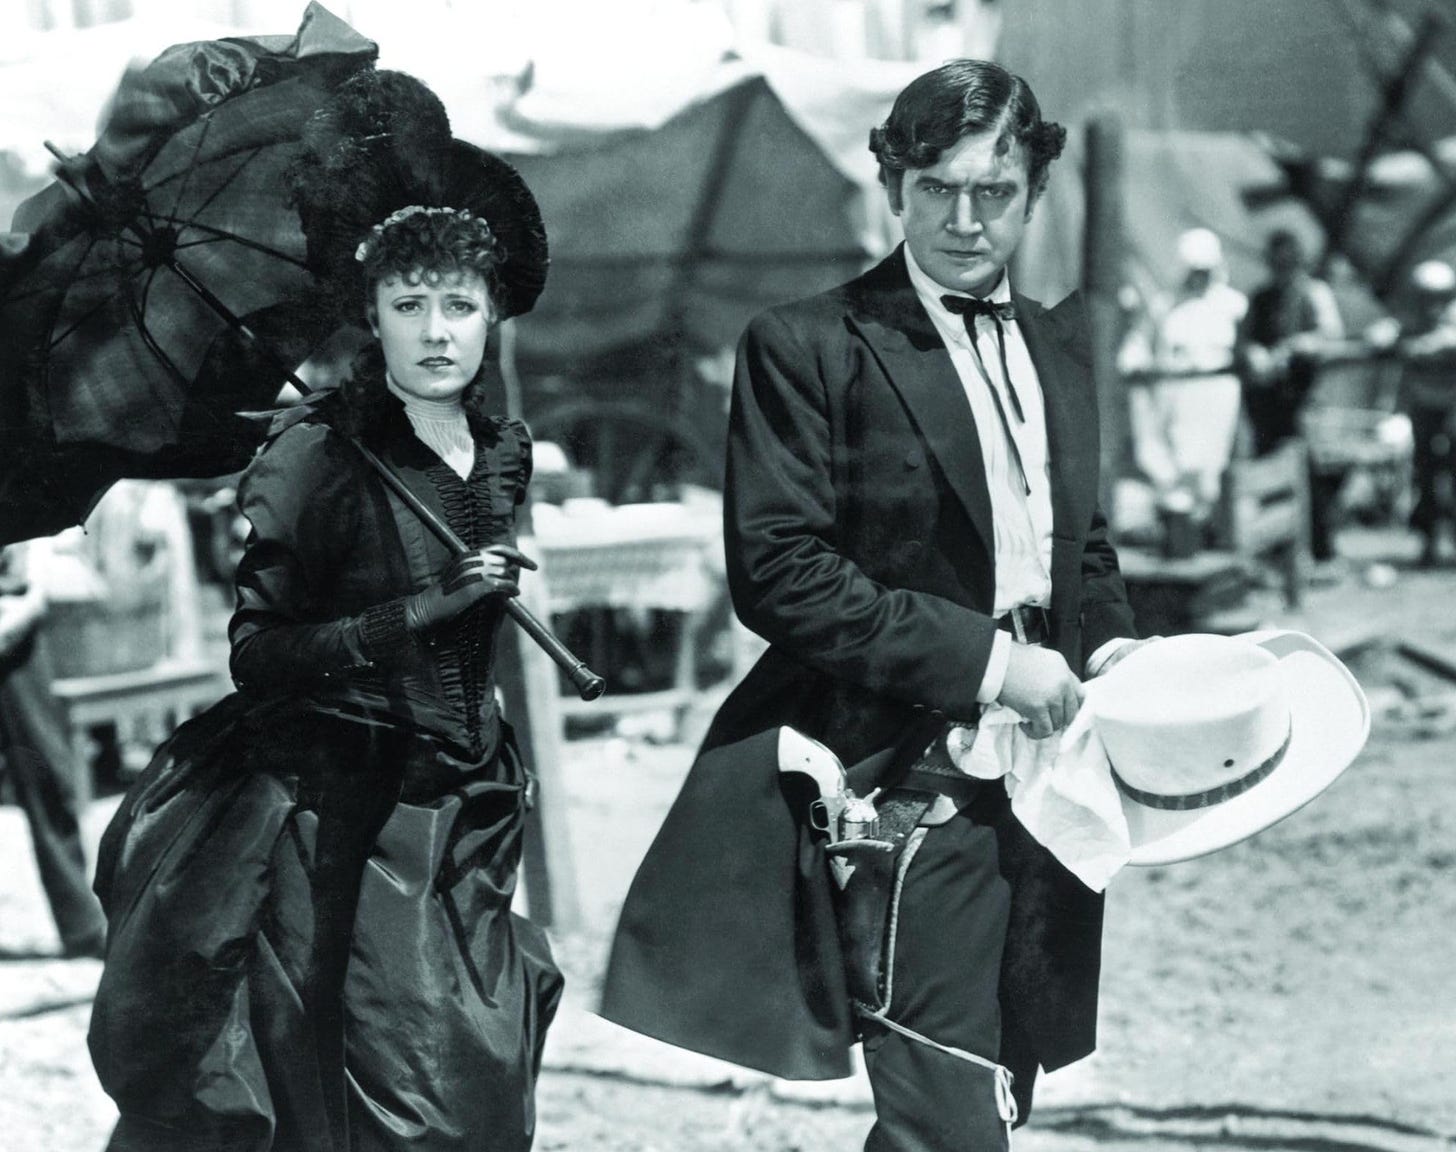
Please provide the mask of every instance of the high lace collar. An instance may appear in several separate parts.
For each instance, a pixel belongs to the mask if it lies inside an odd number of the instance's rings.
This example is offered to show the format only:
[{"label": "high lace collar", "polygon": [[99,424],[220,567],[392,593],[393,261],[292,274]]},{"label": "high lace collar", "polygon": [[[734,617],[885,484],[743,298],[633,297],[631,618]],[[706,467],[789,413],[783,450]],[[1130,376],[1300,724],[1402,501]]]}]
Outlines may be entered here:
[{"label": "high lace collar", "polygon": [[384,376],[385,384],[390,393],[400,401],[408,414],[433,422],[447,422],[464,416],[464,407],[461,397],[457,396],[446,399],[432,399],[415,395],[401,388],[386,368]]}]

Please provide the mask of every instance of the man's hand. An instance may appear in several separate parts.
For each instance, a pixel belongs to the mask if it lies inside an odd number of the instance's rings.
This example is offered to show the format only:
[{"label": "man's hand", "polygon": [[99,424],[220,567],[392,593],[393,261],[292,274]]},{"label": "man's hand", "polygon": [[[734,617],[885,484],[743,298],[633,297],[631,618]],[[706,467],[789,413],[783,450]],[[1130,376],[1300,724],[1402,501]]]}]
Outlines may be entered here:
[{"label": "man's hand", "polygon": [[1132,640],[1118,647],[1110,653],[1103,664],[1096,671],[1097,676],[1106,675],[1110,670],[1133,652],[1164,637],[1157,635],[1136,640]]},{"label": "man's hand", "polygon": [[1022,715],[1024,729],[1034,739],[1043,739],[1066,727],[1076,715],[1086,691],[1059,652],[1050,649],[1013,643],[1003,686],[997,702]]}]

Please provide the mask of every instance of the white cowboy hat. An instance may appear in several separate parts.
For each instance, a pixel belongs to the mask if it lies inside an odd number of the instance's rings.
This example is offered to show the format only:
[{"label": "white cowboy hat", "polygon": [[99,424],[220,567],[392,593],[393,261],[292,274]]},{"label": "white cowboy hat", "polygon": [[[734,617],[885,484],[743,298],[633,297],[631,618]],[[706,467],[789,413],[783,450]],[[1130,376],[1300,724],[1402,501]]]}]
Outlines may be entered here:
[{"label": "white cowboy hat", "polygon": [[1352,762],[1370,734],[1370,709],[1360,685],[1340,661],[1310,636],[1290,631],[1264,631],[1233,637],[1197,634],[1167,637],[1135,650],[1100,679],[1090,698],[1093,723],[1106,751],[1130,833],[1132,865],[1160,865],[1201,856],[1245,839],[1299,809],[1331,784]]}]

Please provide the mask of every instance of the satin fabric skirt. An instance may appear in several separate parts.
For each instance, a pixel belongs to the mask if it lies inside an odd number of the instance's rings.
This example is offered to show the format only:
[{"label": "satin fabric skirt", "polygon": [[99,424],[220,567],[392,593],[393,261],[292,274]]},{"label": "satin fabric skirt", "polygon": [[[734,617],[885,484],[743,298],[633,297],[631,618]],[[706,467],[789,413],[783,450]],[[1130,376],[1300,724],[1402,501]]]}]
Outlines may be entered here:
[{"label": "satin fabric skirt", "polygon": [[533,1095],[545,1035],[562,985],[543,932],[510,911],[525,811],[526,773],[508,733],[486,763],[462,761],[447,745],[385,725],[229,699],[177,731],[129,793],[102,842],[96,887],[110,918],[107,960],[88,1037],[98,1075],[123,1114],[109,1146],[115,1152],[295,1152],[526,1150],[535,1131]]}]

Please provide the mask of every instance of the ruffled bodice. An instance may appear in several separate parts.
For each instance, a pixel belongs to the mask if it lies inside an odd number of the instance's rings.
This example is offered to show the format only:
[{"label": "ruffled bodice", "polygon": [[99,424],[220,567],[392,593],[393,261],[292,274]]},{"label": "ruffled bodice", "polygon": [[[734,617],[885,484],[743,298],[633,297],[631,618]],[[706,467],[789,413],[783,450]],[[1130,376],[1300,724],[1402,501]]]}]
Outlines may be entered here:
[{"label": "ruffled bodice", "polygon": [[[493,656],[504,607],[493,597],[423,636],[402,631],[402,599],[432,583],[451,558],[450,550],[380,480],[341,434],[338,407],[322,403],[275,434],[245,475],[239,504],[254,529],[238,571],[238,606],[230,630],[234,679],[247,694],[300,693],[318,709],[400,722],[447,741],[474,759],[491,754],[499,737]],[[365,443],[393,468],[410,490],[472,549],[515,540],[515,515],[530,477],[530,440],[520,421],[470,414],[477,455],[469,477],[462,479],[416,437],[398,400],[388,396],[362,434]]]}]

